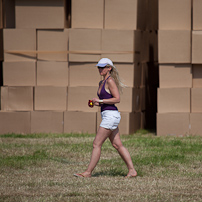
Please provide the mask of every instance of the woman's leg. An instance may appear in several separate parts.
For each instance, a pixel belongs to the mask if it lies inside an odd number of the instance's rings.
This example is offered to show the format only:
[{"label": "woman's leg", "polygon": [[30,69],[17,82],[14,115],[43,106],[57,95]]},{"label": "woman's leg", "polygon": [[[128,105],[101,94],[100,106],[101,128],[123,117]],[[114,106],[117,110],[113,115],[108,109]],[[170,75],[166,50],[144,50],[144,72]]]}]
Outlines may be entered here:
[{"label": "woman's leg", "polygon": [[102,145],[104,142],[109,136],[112,132],[111,130],[106,129],[102,127],[99,127],[98,131],[95,138],[93,142],[93,149],[91,159],[87,169],[84,173],[81,174],[86,177],[90,177],[92,172],[97,164],[100,158],[101,153],[101,149]]},{"label": "woman's leg", "polygon": [[116,148],[122,158],[126,164],[128,168],[129,172],[128,172],[127,176],[136,176],[137,174],[136,170],[134,168],[132,160],[130,155],[128,151],[122,144],[120,137],[119,129],[118,128],[114,130],[109,137],[110,140],[114,148]]}]

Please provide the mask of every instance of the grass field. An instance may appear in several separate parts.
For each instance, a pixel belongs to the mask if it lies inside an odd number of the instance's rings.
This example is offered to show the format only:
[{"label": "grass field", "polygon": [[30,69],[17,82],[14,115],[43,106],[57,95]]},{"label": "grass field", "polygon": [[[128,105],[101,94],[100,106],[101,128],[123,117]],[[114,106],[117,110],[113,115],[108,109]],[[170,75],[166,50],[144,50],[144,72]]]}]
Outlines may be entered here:
[{"label": "grass field", "polygon": [[122,141],[124,145],[129,151],[136,169],[139,177],[128,179],[123,178],[127,173],[127,168],[115,149],[113,148],[108,140],[103,144],[101,158],[91,178],[76,178],[72,174],[84,171],[90,159],[94,135],[82,134],[45,134],[19,135],[9,134],[0,136],[0,201],[10,201],[14,202],[25,201],[96,201],[177,201],[202,201],[202,137],[193,136],[181,137],[158,137],[151,133],[145,134],[141,132],[133,135],[121,136]]}]

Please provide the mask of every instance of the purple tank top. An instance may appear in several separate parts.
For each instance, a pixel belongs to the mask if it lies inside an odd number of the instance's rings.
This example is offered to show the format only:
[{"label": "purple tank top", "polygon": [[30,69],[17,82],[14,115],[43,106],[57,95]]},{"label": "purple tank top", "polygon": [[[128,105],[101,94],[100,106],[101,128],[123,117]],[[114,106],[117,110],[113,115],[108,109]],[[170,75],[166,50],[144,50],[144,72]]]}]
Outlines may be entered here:
[{"label": "purple tank top", "polygon": [[[105,90],[105,84],[107,80],[110,76],[104,81],[104,83],[101,89],[100,93],[99,95],[97,91],[97,94],[99,98],[99,99],[103,100],[101,99],[108,99],[113,98],[113,96]],[[116,106],[113,104],[109,105],[111,104],[102,104],[101,107],[101,112],[105,110],[118,110]]]}]

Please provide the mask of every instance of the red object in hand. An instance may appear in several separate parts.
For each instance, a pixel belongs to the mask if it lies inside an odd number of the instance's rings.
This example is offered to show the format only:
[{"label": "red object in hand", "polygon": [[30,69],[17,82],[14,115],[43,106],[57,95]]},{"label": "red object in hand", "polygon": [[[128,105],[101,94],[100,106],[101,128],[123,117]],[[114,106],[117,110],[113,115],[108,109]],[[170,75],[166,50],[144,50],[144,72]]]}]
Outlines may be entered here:
[{"label": "red object in hand", "polygon": [[88,102],[88,106],[92,108],[94,106],[92,100],[89,100]]}]

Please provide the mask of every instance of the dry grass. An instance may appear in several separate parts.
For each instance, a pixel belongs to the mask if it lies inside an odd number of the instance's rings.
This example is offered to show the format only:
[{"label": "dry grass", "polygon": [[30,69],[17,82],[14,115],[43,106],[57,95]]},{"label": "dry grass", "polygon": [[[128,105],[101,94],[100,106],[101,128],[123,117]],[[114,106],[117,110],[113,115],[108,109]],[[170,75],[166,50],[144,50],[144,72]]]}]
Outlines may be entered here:
[{"label": "dry grass", "polygon": [[128,136],[122,136],[123,144],[128,148],[139,175],[136,179],[123,179],[127,172],[125,165],[114,148],[112,148],[108,140],[103,146],[101,159],[94,172],[92,178],[81,179],[73,176],[74,173],[84,171],[89,161],[92,148],[93,135],[76,135],[71,134],[59,135],[49,134],[51,135],[42,134],[40,135],[5,135],[0,137],[0,201],[57,201],[141,201],[202,201],[202,168],[201,164],[202,160],[202,137],[157,137],[152,134],[142,135],[136,134]]}]

